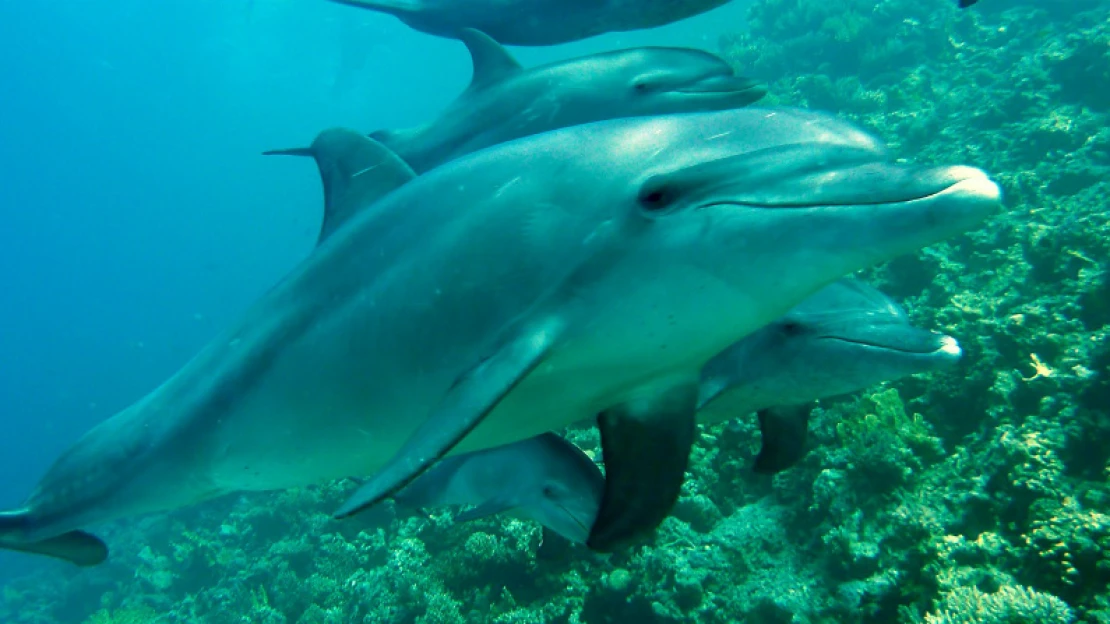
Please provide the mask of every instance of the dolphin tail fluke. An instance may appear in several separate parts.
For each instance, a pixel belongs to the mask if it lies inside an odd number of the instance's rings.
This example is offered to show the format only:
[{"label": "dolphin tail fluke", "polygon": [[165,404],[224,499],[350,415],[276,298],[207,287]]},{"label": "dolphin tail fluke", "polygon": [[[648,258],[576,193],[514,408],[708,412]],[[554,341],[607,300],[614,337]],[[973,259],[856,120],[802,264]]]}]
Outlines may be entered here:
[{"label": "dolphin tail fluke", "polygon": [[107,558],[108,548],[99,538],[82,531],[73,531],[39,541],[27,542],[9,539],[4,536],[20,534],[27,526],[30,520],[30,514],[25,509],[0,513],[0,549],[43,555],[67,561],[81,567],[93,566],[101,563]]}]

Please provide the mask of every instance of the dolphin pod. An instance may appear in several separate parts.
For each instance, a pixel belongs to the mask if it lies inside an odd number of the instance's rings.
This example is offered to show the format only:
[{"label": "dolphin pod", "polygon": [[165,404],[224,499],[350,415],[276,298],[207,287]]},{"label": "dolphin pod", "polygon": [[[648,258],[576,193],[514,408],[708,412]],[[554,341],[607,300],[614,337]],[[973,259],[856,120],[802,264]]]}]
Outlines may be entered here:
[{"label": "dolphin pod", "polygon": [[458,36],[472,57],[473,71],[470,86],[435,119],[421,126],[409,129],[376,131],[370,135],[401,157],[419,174],[455,158],[495,144],[557,128],[614,118],[739,108],[757,101],[767,93],[764,84],[737,75],[725,61],[708,52],[683,48],[641,47],[585,56],[525,69],[498,43],[482,32],[464,28]]},{"label": "dolphin pod", "polygon": [[919,167],[897,164],[873,137],[829,115],[799,109],[747,109],[611,120],[550,131],[494,146],[451,161],[388,192],[373,180],[410,178],[397,157],[370,138],[358,137],[363,167],[351,168],[331,206],[373,205],[372,209],[334,212],[341,220],[304,262],[175,375],[143,398],[93,429],[53,465],[22,508],[0,514],[0,545],[23,550],[68,541],[87,546],[94,538],[79,529],[111,518],[182,507],[228,492],[292,487],[352,475],[373,475],[336,513],[342,518],[394,494],[446,455],[498,447],[598,415],[606,473],[602,503],[586,544],[610,552],[654,530],[671,509],[681,486],[693,438],[701,369],[711,358],[841,276],[965,231],[998,209],[1001,193],[982,171],[968,167]]}]

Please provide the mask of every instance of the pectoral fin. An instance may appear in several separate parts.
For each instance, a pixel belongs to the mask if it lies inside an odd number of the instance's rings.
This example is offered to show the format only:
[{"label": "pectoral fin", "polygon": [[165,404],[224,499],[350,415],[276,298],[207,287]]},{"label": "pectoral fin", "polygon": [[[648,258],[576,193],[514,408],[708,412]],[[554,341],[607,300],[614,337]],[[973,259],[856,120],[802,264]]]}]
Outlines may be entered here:
[{"label": "pectoral fin", "polygon": [[22,552],[43,555],[67,561],[81,567],[87,567],[97,565],[105,561],[108,555],[108,548],[100,539],[88,533],[81,531],[72,531],[58,536],[34,542],[22,543],[9,543],[0,541],[0,548]]},{"label": "pectoral fin", "polygon": [[523,379],[541,362],[558,337],[562,325],[555,318],[519,334],[458,379],[429,417],[408,440],[397,454],[375,475],[364,483],[334,515],[338,518],[347,517],[392,495],[411,482],[447,453],[479,424],[486,415]]},{"label": "pectoral fin", "polygon": [[753,468],[755,472],[765,474],[775,474],[792,466],[805,456],[809,417],[813,407],[813,403],[800,406],[775,407],[759,411],[758,416],[762,437],[761,449],[756,458]]},{"label": "pectoral fin", "polygon": [[698,390],[695,381],[678,385],[649,398],[639,399],[607,410],[599,416],[606,476],[601,506],[586,544],[592,549],[604,552],[612,551],[654,531],[670,512],[679,496],[696,430],[695,413]]}]

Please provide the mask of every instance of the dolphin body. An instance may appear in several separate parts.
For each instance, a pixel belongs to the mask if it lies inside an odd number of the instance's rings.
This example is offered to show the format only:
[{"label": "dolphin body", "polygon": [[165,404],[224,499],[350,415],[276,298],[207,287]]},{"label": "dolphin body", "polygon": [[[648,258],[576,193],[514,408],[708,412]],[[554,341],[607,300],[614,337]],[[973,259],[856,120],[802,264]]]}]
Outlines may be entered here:
[{"label": "dolphin body", "polygon": [[953,337],[912,326],[904,310],[881,292],[857,280],[846,278],[830,284],[790,310],[782,317],[742,339],[713,358],[703,367],[699,392],[698,422],[712,424],[757,411],[762,435],[762,446],[753,468],[759,473],[774,473],[793,465],[804,453],[812,401],[857,391],[877,383],[952,366],[961,358],[961,349]]},{"label": "dolphin body", "polygon": [[[764,442],[755,464],[756,472],[777,472],[796,462],[805,446],[806,423],[785,419],[810,411],[782,409],[857,391],[880,382],[948,367],[960,360],[961,350],[953,337],[912,326],[904,310],[883,293],[856,279],[846,278],[828,285],[775,321],[732,345],[704,366],[699,389],[699,423],[714,424],[758,410]],[[472,505],[476,507],[455,517],[461,522],[508,511],[537,522],[574,543],[584,543],[601,502],[604,479],[598,467],[578,447],[552,432],[534,438],[487,450],[453,456],[441,461],[394,497],[394,501],[409,507]]]},{"label": "dolphin body", "polygon": [[[0,546],[94,563],[95,537],[78,529],[100,521],[185,506],[233,491],[286,488],[353,475],[372,475],[336,513],[343,518],[394,494],[443,457],[522,440],[597,414],[607,475],[602,504],[586,544],[597,550],[612,550],[655,529],[671,509],[679,493],[695,431],[699,373],[708,360],[842,275],[968,230],[999,207],[1000,189],[978,168],[899,166],[873,137],[829,115],[790,109],[750,109],[614,120],[545,132],[470,154],[412,180],[398,157],[371,139],[346,132],[357,145],[336,165],[330,200],[322,241],[304,262],[168,381],[95,428],[57,460],[22,507],[0,514]],[[392,192],[379,179],[402,181]]]},{"label": "dolphin body", "polygon": [[766,86],[754,80],[737,76],[726,62],[709,52],[682,48],[642,47],[591,55],[525,69],[499,44],[481,32],[465,28],[458,36],[473,58],[472,84],[432,122],[410,129],[378,131],[369,135],[399,155],[419,174],[460,156],[499,143],[563,127],[615,118],[738,108],[749,105],[766,95]]},{"label": "dolphin body", "polygon": [[651,28],[688,18],[725,4],[730,0],[332,0],[337,3],[381,12],[393,15],[415,30],[442,37],[456,38],[464,28],[480,29],[505,45],[532,46],[545,46],[569,42],[609,32]]},{"label": "dolphin body", "polygon": [[601,503],[605,480],[598,466],[578,447],[553,433],[545,433],[538,436],[503,446],[449,457],[441,461],[395,495],[394,502],[406,507],[422,507],[452,505],[473,505],[472,509],[456,516],[456,521],[463,522],[504,512],[535,521],[571,542],[585,543]]}]

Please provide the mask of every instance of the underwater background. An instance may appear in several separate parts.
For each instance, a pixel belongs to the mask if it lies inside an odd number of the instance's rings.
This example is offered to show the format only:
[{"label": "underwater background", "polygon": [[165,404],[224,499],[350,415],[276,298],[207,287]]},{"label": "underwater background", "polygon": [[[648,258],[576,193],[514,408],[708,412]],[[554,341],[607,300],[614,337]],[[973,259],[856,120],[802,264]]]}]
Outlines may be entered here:
[{"label": "underwater background", "polygon": [[[767,80],[771,92],[759,105],[789,104],[833,111],[878,134],[899,156],[922,163],[966,163],[987,169],[1005,190],[1006,211],[978,230],[864,273],[863,278],[906,305],[915,324],[956,336],[966,354],[955,369],[885,384],[856,396],[823,402],[811,424],[812,449],[799,465],[770,479],[749,470],[759,437],[754,417],[703,430],[679,504],[650,546],[606,556],[544,545],[537,525],[498,517],[455,526],[448,511],[398,518],[387,509],[341,523],[329,518],[352,484],[229,497],[183,511],[114,523],[101,531],[114,550],[108,563],[90,570],[8,553],[0,554],[0,623],[271,622],[275,623],[454,622],[1110,622],[1110,171],[1110,0],[985,0],[963,12],[945,0],[738,0],[716,11],[659,29],[608,35],[568,45],[512,51],[526,65],[632,45],[686,45],[718,52],[742,74]],[[456,96],[469,81],[469,59],[460,44],[410,31],[392,18],[315,1],[0,3],[0,203],[5,213],[0,248],[0,507],[17,506],[55,457],[92,426],[165,379],[309,252],[320,220],[319,178],[305,163],[262,158],[261,150],[305,143],[324,127],[393,128],[421,123]],[[596,432],[575,428],[568,437],[597,454]]]}]

